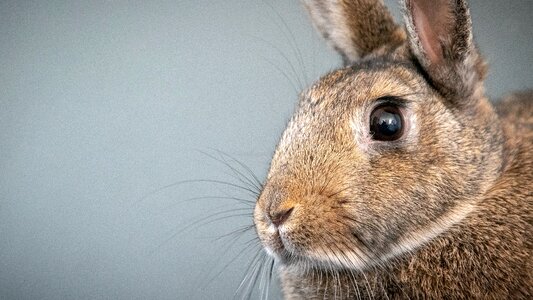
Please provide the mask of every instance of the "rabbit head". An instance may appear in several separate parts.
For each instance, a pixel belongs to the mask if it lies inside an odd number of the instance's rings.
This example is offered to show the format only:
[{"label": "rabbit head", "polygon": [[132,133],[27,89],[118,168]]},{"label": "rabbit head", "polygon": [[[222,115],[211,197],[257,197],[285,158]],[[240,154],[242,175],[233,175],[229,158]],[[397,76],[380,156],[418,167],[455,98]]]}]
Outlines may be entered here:
[{"label": "rabbit head", "polygon": [[468,5],[463,0],[404,0],[405,29],[395,24],[382,2],[377,0],[303,0],[316,28],[341,56],[345,65],[323,77],[300,95],[299,104],[276,149],[265,184],[256,204],[254,215],[256,230],[267,252],[272,255],[283,265],[319,268],[344,268],[361,270],[413,250],[465,217],[472,209],[478,196],[484,192],[498,175],[502,166],[502,139],[498,119],[483,92],[485,65],[473,41]]}]

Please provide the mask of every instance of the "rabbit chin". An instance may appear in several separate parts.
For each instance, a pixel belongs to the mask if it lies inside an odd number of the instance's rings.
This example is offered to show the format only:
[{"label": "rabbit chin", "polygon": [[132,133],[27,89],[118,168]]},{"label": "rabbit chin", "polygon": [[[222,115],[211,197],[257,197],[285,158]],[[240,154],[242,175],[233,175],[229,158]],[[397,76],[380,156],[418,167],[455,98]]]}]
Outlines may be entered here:
[{"label": "rabbit chin", "polygon": [[330,251],[326,251],[315,249],[309,249],[294,246],[289,239],[278,237],[268,237],[268,243],[263,242],[265,251],[269,255],[273,257],[280,265],[304,270],[315,269],[336,269],[340,270],[342,269],[363,270],[367,267],[373,265],[372,259],[359,250],[348,252],[343,252],[342,256]]},{"label": "rabbit chin", "polygon": [[352,247],[350,251],[338,249],[334,245],[301,247],[292,242],[289,233],[290,229],[282,227],[278,229],[271,225],[265,227],[266,230],[260,231],[260,236],[266,252],[282,265],[309,271],[309,268],[330,270],[335,269],[339,270],[344,269],[362,271],[374,266],[382,264],[405,253],[411,253],[424,244],[437,237],[448,229],[462,220],[475,209],[475,205],[471,203],[465,203],[458,206],[447,214],[436,220],[430,225],[422,229],[407,234],[391,246],[390,250],[378,256],[368,254],[356,247]]},{"label": "rabbit chin", "polygon": [[337,255],[329,249],[324,249],[320,246],[312,247],[305,247],[298,245],[292,240],[290,232],[290,226],[277,228],[272,225],[262,224],[258,226],[263,230],[257,230],[262,242],[266,253],[274,258],[279,264],[304,269],[314,268],[317,269],[351,269],[362,270],[371,265],[372,265],[372,258],[359,249],[355,249],[351,251],[343,251],[343,255]]}]

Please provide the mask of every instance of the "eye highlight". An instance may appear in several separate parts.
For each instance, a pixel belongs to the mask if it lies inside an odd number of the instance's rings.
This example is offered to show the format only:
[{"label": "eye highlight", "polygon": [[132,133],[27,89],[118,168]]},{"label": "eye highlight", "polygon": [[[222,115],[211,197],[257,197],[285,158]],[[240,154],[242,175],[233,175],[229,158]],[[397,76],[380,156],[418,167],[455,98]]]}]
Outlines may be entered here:
[{"label": "eye highlight", "polygon": [[405,125],[402,113],[399,107],[393,104],[388,103],[377,106],[370,115],[370,134],[372,135],[372,139],[379,141],[393,141],[402,137]]}]

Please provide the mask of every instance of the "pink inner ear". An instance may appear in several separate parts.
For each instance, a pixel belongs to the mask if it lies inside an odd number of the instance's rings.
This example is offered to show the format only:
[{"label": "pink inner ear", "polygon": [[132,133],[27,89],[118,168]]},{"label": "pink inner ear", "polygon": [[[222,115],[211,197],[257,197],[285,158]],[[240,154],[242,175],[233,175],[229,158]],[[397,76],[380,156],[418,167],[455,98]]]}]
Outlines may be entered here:
[{"label": "pink inner ear", "polygon": [[440,65],[444,59],[443,53],[442,42],[446,38],[442,35],[446,34],[448,25],[451,15],[446,1],[438,0],[411,0],[411,11],[415,29],[418,34],[421,44],[431,64]]}]

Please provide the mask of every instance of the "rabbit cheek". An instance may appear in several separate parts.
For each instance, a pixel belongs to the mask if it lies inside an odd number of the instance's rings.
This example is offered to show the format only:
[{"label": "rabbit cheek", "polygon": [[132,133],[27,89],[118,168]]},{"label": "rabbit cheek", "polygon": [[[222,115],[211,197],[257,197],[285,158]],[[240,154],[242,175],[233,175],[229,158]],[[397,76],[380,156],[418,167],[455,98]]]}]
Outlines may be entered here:
[{"label": "rabbit cheek", "polygon": [[449,212],[445,214],[431,224],[422,229],[420,229],[405,235],[393,246],[389,253],[384,256],[383,259],[384,260],[399,256],[405,253],[411,252],[423,244],[429,241],[459,222],[475,209],[475,205],[471,203],[467,202],[458,205]]}]

